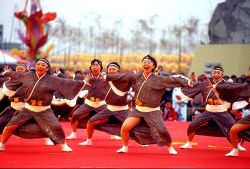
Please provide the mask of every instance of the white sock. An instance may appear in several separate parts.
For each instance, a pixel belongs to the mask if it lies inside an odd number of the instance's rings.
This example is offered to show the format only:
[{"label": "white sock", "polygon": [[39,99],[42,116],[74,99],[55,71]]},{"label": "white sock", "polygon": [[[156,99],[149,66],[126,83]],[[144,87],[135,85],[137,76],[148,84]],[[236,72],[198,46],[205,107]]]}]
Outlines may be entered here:
[{"label": "white sock", "polygon": [[0,144],[0,151],[4,151],[5,149],[5,143],[4,145],[1,141]]},{"label": "white sock", "polygon": [[128,146],[123,145],[123,147],[121,148],[128,149]]},{"label": "white sock", "polygon": [[240,143],[238,143],[237,147],[239,151],[246,151],[246,148],[242,147]]},{"label": "white sock", "polygon": [[63,143],[65,144],[60,144],[62,151],[67,152],[72,152],[72,149],[66,144],[68,143]]},{"label": "white sock", "polygon": [[128,146],[123,145],[122,148],[121,148],[115,152],[119,153],[127,153],[128,151]]}]

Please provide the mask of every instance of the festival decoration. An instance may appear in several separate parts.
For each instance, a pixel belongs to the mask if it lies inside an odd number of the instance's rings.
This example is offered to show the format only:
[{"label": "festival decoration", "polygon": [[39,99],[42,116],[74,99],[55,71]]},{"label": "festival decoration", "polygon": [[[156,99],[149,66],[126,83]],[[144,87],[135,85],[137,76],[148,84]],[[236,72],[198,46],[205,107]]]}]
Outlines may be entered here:
[{"label": "festival decoration", "polygon": [[[48,32],[45,31],[44,28],[47,23],[55,19],[56,17],[56,13],[45,13],[44,15],[41,7],[40,0],[31,0],[31,5],[30,14],[29,16],[26,10],[28,1],[29,0],[26,0],[26,2],[24,10],[20,12],[15,12],[15,16],[22,21],[25,25],[26,30],[26,34],[24,35],[19,29],[17,32],[19,37],[23,43],[25,43],[28,48],[27,53],[26,59],[30,61],[34,61],[40,58],[39,54],[41,53],[40,48],[45,45],[48,40]],[[50,46],[49,48],[49,52],[53,47]]]}]

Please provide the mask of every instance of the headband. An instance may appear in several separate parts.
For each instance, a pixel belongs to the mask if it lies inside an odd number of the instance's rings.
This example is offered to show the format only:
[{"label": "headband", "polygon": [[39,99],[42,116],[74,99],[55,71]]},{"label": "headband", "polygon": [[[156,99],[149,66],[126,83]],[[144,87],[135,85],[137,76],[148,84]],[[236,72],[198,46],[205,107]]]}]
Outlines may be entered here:
[{"label": "headband", "polygon": [[50,64],[48,60],[44,58],[40,58],[38,61],[45,63],[47,67],[50,67]]},{"label": "headband", "polygon": [[119,65],[114,63],[111,63],[106,67],[110,68],[108,67],[113,67],[117,69],[120,69],[120,66]]},{"label": "headband", "polygon": [[218,66],[219,67],[213,67],[212,72],[214,70],[218,70],[219,71],[224,72],[223,68]]},{"label": "headband", "polygon": [[26,64],[22,63],[18,63],[16,66],[16,67],[21,66],[25,68],[27,71],[28,69],[28,68]]}]

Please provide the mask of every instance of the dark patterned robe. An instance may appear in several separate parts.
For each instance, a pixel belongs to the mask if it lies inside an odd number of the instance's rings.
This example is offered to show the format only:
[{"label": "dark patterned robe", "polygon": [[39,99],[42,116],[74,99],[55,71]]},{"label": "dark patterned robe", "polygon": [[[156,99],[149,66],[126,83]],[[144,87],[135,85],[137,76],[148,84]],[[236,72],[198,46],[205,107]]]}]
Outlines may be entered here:
[{"label": "dark patterned robe", "polygon": [[[90,86],[86,86],[85,90],[88,90],[88,93],[86,98],[85,101],[86,103],[86,100],[91,100],[91,97],[97,98],[101,101],[104,101],[109,88],[109,87],[108,83],[104,80],[98,77],[91,77],[89,80],[89,82]],[[106,105],[102,105],[102,106],[95,108],[85,103],[76,109],[72,115],[72,122],[78,120],[79,120],[78,127],[81,128],[86,128],[86,125],[88,121],[91,117],[97,113],[101,112],[102,110],[106,109]],[[87,113],[91,113],[90,114],[88,117],[82,118],[80,117]],[[84,79],[85,75],[81,77],[80,75],[75,78],[80,78]]]},{"label": "dark patterned robe", "polygon": [[[129,109],[128,111],[127,95],[128,95],[127,92],[122,96],[117,95],[112,89],[111,86],[106,96],[105,101],[107,105],[107,108],[96,114],[94,116],[90,118],[88,122],[92,122],[103,119],[107,118],[111,119],[106,124],[102,124],[94,127],[96,128],[96,129],[113,135],[117,135],[120,136],[120,131],[122,124],[127,117],[128,113]],[[126,110],[122,110],[114,111],[109,109],[110,104],[112,106],[123,106],[127,107],[127,109]]]},{"label": "dark patterned robe", "polygon": [[239,99],[240,98],[242,98],[248,102],[249,102],[250,92],[250,84],[248,83],[241,84],[237,83],[231,83],[227,84],[221,84],[216,86],[216,89],[219,93],[221,99],[226,100],[232,103]]},{"label": "dark patterned robe", "polygon": [[[32,138],[30,139],[37,138],[42,138],[47,137],[45,133],[43,133],[40,127],[36,122],[35,120],[30,120],[30,121],[20,127],[14,131],[14,134],[20,137],[27,138]],[[24,104],[25,94],[25,90],[23,86],[20,85],[22,84],[18,81],[14,79],[11,79],[4,84],[7,89],[13,91],[15,91],[15,94],[9,98],[11,102],[15,102],[16,99],[18,99],[18,102],[23,102]],[[10,106],[9,106],[2,111],[0,115],[0,133],[2,133],[4,128],[12,118],[15,115],[19,112],[18,108],[17,108]]]},{"label": "dark patterned robe", "polygon": [[[4,83],[4,87],[7,89],[5,94],[7,94],[11,102],[14,102],[14,99],[20,103],[24,105],[24,99],[25,97],[24,88],[22,87],[20,82],[16,80],[10,79]],[[4,132],[3,131],[3,130],[13,116],[14,114],[18,112],[17,107],[16,109],[11,106],[7,106],[0,114],[0,133]],[[7,92],[10,91],[14,94],[11,95],[9,95],[8,94],[12,94]]]},{"label": "dark patterned robe", "polygon": [[[67,99],[73,99],[83,87],[85,83],[84,81],[79,81],[66,79],[62,79],[51,75],[46,74],[42,77],[40,79],[35,88],[34,87],[35,83],[39,80],[35,72],[22,73],[12,72],[6,72],[5,76],[15,79],[21,82],[25,90],[25,96],[29,98],[24,99],[26,103],[30,104],[30,100],[42,101],[42,106],[50,106],[53,96],[53,92],[58,91],[61,95],[61,96]],[[30,120],[35,120],[40,127],[44,134],[52,140],[56,144],[60,144],[64,143],[65,134],[58,120],[55,116],[51,108],[49,108],[43,111],[35,112],[30,110],[25,107],[24,109],[20,111],[17,115],[12,118],[8,125],[13,125],[22,123],[26,123]]]},{"label": "dark patterned robe", "polygon": [[[120,74],[108,75],[107,78],[108,81],[112,81],[117,88],[121,91],[127,91],[131,86],[134,92],[135,90],[135,98],[141,101],[144,107],[155,108],[159,107],[162,96],[166,88],[179,87],[183,87],[188,85],[187,80],[175,77],[158,76],[153,74],[150,75],[146,81],[144,74],[124,73],[126,74]],[[141,123],[130,131],[130,137],[136,141],[140,144],[144,145],[145,144],[156,144],[162,146],[170,144],[172,141],[171,137],[164,123],[160,109],[155,111],[147,112],[141,112],[136,108],[131,112],[130,111],[128,117],[138,117],[142,119],[142,123]],[[116,86],[116,82],[120,82],[117,84]]]},{"label": "dark patterned robe", "polygon": [[[235,121],[228,111],[218,112],[211,112],[206,109],[203,113],[202,113],[195,119],[191,122],[188,128],[187,133],[188,135],[194,131],[198,135],[217,136],[222,137],[226,137],[230,142],[230,138],[229,133],[230,129],[235,122]],[[191,98],[193,98],[200,93],[202,94],[204,101],[205,104],[208,105],[208,101],[210,100],[215,102],[218,99],[216,95],[211,89],[208,84],[208,81],[202,81],[204,82],[199,82],[192,88],[186,87],[188,88],[183,88],[182,91],[185,95]],[[216,85],[227,84],[229,83],[223,80]],[[209,122],[208,125],[201,127],[201,125],[205,122]],[[214,84],[215,84],[211,79],[210,81]]]},{"label": "dark patterned robe", "polygon": [[[225,85],[220,85],[216,86],[216,89],[219,93],[220,97],[227,101],[231,102],[231,103],[235,102],[239,100],[239,98],[242,98],[249,103],[250,93],[250,84],[244,83],[246,84],[242,84],[233,83]],[[247,129],[242,131],[237,135],[241,138],[250,142],[250,129]],[[250,122],[250,115],[247,116],[237,121],[236,124],[249,124]]]}]

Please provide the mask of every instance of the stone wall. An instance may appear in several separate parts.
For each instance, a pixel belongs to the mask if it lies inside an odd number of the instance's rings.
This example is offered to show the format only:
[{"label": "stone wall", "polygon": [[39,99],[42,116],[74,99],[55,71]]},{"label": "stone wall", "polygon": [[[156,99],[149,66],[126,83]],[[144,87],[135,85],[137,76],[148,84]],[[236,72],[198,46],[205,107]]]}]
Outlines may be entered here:
[{"label": "stone wall", "polygon": [[250,42],[250,0],[226,0],[225,2],[218,4],[215,10],[209,23],[209,33],[210,43],[213,44],[249,44]]}]

